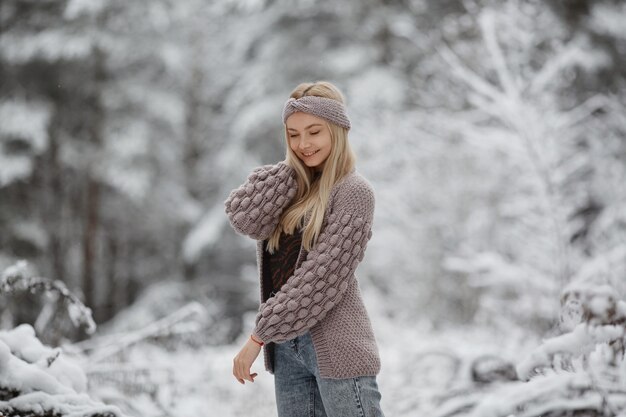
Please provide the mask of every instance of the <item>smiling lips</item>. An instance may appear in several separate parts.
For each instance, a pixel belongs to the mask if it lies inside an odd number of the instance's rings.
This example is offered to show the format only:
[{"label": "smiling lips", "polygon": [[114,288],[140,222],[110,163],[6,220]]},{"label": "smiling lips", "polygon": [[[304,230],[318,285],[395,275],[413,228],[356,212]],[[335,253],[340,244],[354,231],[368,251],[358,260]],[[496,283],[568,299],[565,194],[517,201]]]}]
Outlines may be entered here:
[{"label": "smiling lips", "polygon": [[308,157],[313,155],[317,153],[319,150],[316,151],[311,153],[306,154],[308,153],[302,153],[303,156]]}]

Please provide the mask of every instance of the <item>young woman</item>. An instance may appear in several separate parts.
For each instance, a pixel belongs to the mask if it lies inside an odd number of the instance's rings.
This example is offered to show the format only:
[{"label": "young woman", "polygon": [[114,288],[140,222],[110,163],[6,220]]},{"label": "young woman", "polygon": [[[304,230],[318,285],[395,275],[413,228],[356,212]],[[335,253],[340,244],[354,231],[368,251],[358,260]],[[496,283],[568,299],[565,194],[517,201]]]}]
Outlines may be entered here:
[{"label": "young woman", "polygon": [[348,141],[350,122],[346,113],[343,96],[336,86],[326,81],[299,84],[284,105],[283,120],[285,125],[286,159],[276,164],[264,165],[253,170],[244,184],[232,191],[225,202],[225,210],[235,231],[257,240],[257,257],[261,288],[261,303],[253,332],[234,360],[232,373],[240,383],[253,382],[257,373],[250,374],[250,368],[264,346],[264,366],[274,376],[278,417],[323,416],[338,417],[383,416],[380,406],[381,395],[376,381],[381,365],[377,344],[354,271],[364,256],[365,248],[371,236],[375,199],[371,184],[355,170],[355,156]]}]

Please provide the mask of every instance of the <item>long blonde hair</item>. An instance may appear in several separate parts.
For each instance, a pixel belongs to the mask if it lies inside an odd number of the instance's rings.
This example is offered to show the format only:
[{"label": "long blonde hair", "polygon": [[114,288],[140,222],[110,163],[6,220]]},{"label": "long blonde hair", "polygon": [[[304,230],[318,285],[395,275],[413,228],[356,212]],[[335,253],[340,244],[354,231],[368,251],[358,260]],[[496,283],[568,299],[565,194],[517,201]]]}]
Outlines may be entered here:
[{"label": "long blonde hair", "polygon": [[[289,138],[286,126],[284,132],[287,164],[294,168],[297,174],[298,190],[293,202],[281,215],[279,223],[269,238],[267,247],[271,254],[278,248],[281,233],[293,234],[296,228],[302,228],[307,213],[311,210],[311,216],[303,231],[302,242],[305,250],[309,251],[315,244],[322,228],[323,220],[329,197],[333,185],[351,171],[355,167],[356,157],[348,140],[348,130],[333,123],[325,122],[331,134],[331,151],[324,165],[322,173],[316,179],[314,169],[305,165],[289,147]],[[317,96],[329,98],[345,103],[344,96],[336,86],[327,81],[317,81],[313,83],[301,83],[292,92],[290,97],[298,99],[303,96]]]}]

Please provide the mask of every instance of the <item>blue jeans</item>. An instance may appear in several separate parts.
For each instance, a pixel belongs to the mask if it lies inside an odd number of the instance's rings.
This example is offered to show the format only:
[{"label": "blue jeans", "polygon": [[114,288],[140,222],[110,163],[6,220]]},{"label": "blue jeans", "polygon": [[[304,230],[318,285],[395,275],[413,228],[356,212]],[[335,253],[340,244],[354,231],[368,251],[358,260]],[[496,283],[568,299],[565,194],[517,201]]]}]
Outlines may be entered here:
[{"label": "blue jeans", "polygon": [[320,378],[319,371],[310,331],[300,336],[282,343],[275,343],[274,354],[274,376],[276,400],[279,417],[385,417],[380,406],[381,395],[379,391],[375,376],[364,376],[342,379]]}]

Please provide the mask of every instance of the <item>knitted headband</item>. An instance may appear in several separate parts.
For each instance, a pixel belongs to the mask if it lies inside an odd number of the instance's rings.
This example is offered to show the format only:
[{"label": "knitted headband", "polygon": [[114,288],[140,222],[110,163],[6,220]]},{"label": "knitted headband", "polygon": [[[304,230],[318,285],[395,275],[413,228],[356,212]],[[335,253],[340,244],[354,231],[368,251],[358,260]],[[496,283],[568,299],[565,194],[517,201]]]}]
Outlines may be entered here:
[{"label": "knitted headband", "polygon": [[283,121],[285,124],[288,117],[292,114],[299,111],[311,114],[350,130],[350,121],[346,113],[343,103],[333,99],[316,96],[303,96],[298,99],[290,98],[286,101],[283,111]]}]

